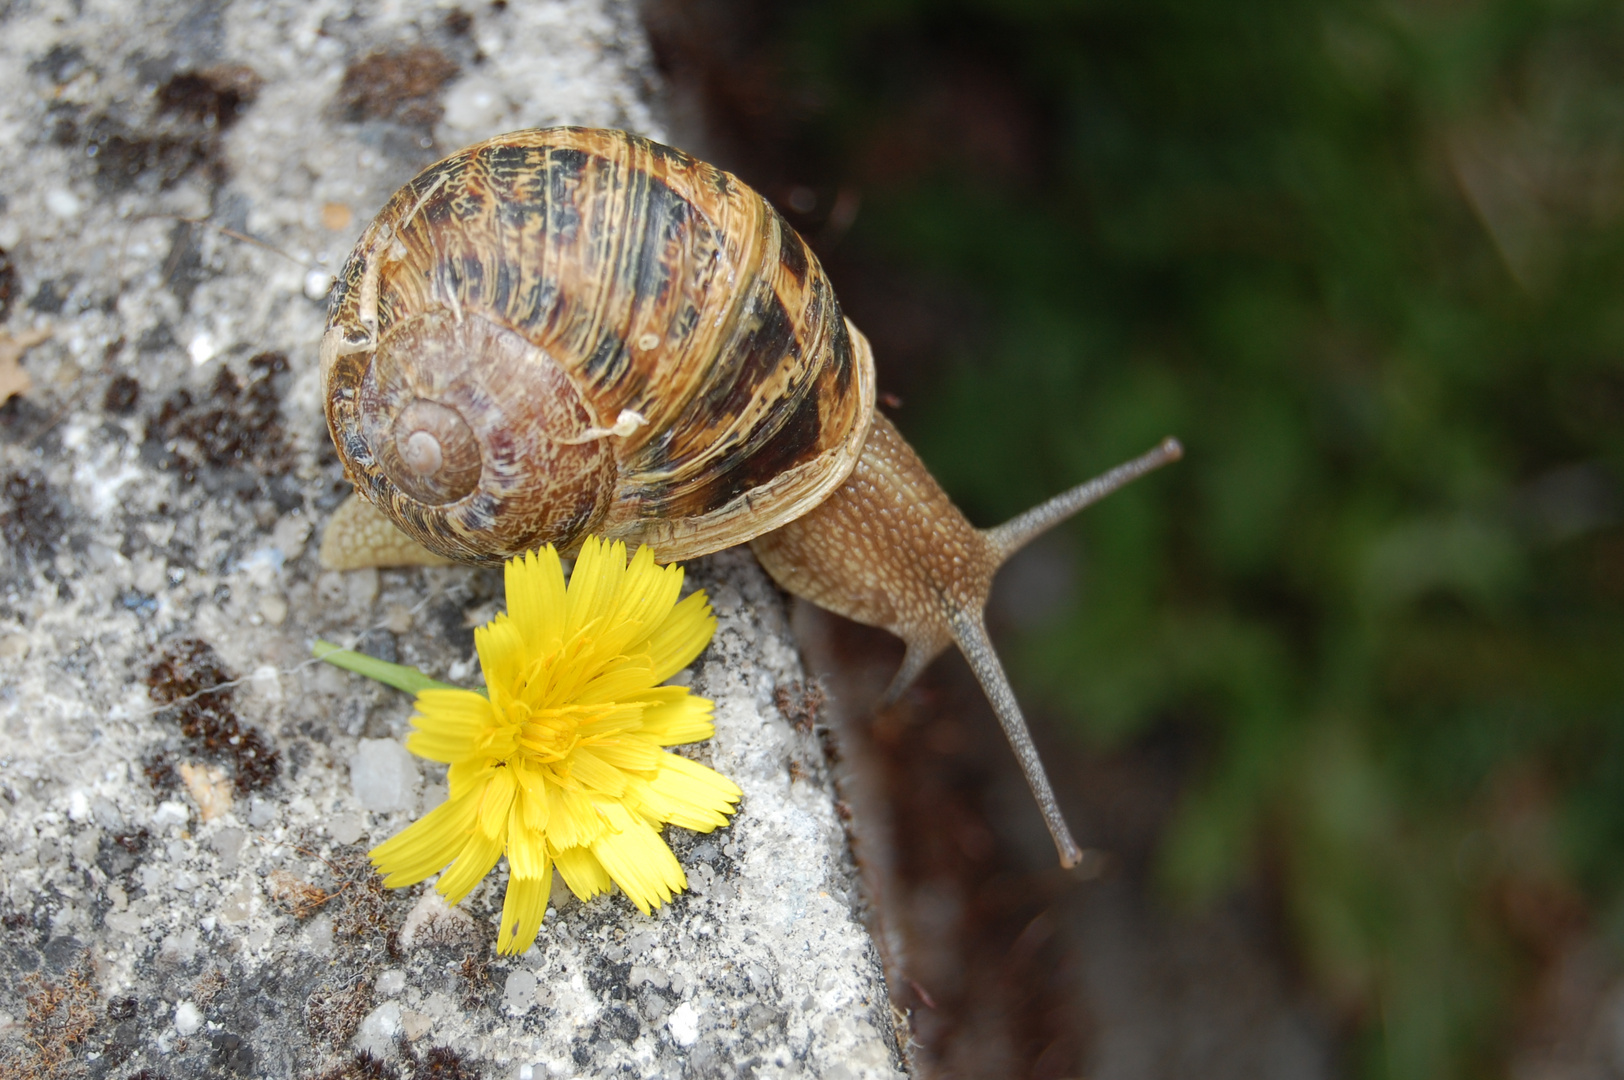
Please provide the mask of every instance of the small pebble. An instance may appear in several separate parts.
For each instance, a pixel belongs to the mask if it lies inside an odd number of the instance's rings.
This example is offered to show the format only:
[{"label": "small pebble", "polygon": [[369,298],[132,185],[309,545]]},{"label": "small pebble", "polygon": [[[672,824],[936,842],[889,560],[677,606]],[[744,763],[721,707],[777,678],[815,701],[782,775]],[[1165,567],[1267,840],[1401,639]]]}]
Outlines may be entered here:
[{"label": "small pebble", "polygon": [[538,983],[535,975],[529,971],[519,970],[508,974],[504,987],[504,1004],[508,1009],[521,1014],[528,1011],[536,1004],[536,990]]},{"label": "small pebble", "polygon": [[686,1047],[693,1045],[698,1039],[699,1012],[690,1002],[681,1002],[671,1013],[667,1021],[667,1026],[673,1039],[679,1046]]},{"label": "small pebble", "polygon": [[45,194],[45,201],[47,209],[55,216],[65,219],[70,219],[78,216],[84,207],[82,201],[70,191],[63,189],[52,189]]},{"label": "small pebble", "polygon": [[391,739],[360,739],[355,753],[349,760],[351,783],[356,796],[363,809],[375,812],[390,812],[398,810],[415,810],[421,777],[416,761],[401,744]]},{"label": "small pebble", "polygon": [[339,844],[347,845],[356,843],[366,832],[366,824],[360,815],[352,813],[335,815],[328,823],[328,834]]},{"label": "small pebble", "polygon": [[355,1038],[357,1048],[379,1058],[385,1058],[392,1049],[395,1038],[402,1028],[402,1009],[398,1002],[388,1001],[374,1009],[361,1023]]},{"label": "small pebble", "polygon": [[183,1037],[189,1037],[201,1029],[203,1021],[202,1013],[195,1004],[188,1000],[180,1002],[176,1007],[174,1023],[177,1033]]},{"label": "small pebble", "polygon": [[188,353],[194,366],[200,366],[212,360],[217,355],[217,347],[211,336],[205,332],[200,332],[193,336],[188,346]]}]

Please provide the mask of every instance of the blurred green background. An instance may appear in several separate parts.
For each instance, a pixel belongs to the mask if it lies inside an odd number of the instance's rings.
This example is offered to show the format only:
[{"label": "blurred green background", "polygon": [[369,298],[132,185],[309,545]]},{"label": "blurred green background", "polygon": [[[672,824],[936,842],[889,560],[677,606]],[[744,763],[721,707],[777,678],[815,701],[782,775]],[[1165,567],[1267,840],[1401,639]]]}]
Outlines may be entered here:
[{"label": "blurred green background", "polygon": [[1355,1076],[1403,1078],[1497,1075],[1543,973],[1581,943],[1624,941],[1624,531],[1620,526],[1624,433],[1624,6],[1583,0],[1363,3],[1310,0],[801,0],[752,10],[759,67],[742,61],[718,93],[762,141],[749,151],[804,187],[767,188],[826,257],[838,287],[878,266],[911,283],[902,299],[850,312],[875,340],[884,383],[907,399],[896,419],[973,521],[990,525],[1175,433],[1189,449],[1186,462],[1107,501],[1068,528],[1080,585],[1073,603],[1006,645],[1023,697],[1068,715],[1078,737],[1107,748],[1172,725],[1203,750],[1158,858],[1167,897],[1198,906],[1258,878],[1276,891],[1294,961],[1345,1026]]}]

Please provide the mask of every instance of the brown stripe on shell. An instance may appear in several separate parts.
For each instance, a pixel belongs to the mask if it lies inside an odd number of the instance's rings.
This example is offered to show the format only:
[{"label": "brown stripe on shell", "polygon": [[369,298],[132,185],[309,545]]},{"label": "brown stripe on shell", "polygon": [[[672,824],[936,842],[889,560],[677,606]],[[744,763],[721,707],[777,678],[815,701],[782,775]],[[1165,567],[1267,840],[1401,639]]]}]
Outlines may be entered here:
[{"label": "brown stripe on shell", "polygon": [[780,261],[785,271],[798,283],[804,282],[810,259],[810,253],[804,242],[775,209],[774,217],[784,241],[780,248]]}]

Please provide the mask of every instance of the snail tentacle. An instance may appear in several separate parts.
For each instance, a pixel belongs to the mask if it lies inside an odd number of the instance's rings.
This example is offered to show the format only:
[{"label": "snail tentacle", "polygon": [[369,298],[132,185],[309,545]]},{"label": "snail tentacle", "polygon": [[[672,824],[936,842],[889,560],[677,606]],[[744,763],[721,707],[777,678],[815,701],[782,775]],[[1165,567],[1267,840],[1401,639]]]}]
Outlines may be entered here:
[{"label": "snail tentacle", "polygon": [[1176,438],[1168,437],[1150,451],[1052,498],[998,526],[985,530],[986,536],[1002,562],[1040,535],[1066,520],[1081,510],[1146,474],[1183,458],[1183,446]]},{"label": "snail tentacle", "polygon": [[956,642],[983,688],[1021,767],[1054,842],[1063,868],[1072,868],[1081,862],[1082,852],[1070,833],[1018,703],[983,624],[982,613],[978,610],[973,613],[960,613],[949,621]]}]

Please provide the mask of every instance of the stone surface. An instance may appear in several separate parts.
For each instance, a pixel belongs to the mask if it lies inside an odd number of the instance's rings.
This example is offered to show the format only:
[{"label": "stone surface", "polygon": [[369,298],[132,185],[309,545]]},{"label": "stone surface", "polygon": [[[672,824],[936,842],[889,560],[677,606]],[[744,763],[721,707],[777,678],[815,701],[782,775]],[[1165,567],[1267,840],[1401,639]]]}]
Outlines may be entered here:
[{"label": "stone surface", "polygon": [[600,0],[444,7],[426,3],[25,1],[0,7],[0,242],[17,284],[0,313],[12,342],[50,332],[22,358],[30,389],[0,409],[0,1074],[10,1076],[319,1077],[367,1049],[403,1075],[445,1075],[455,1061],[477,1076],[894,1076],[901,1070],[875,949],[862,928],[849,858],[815,738],[777,713],[774,690],[802,676],[777,595],[745,552],[722,553],[691,566],[691,581],[710,590],[722,625],[689,677],[716,704],[717,738],[693,752],[739,782],[746,795],[732,827],[704,836],[669,830],[694,888],[649,918],[614,894],[585,905],[558,891],[537,946],[517,959],[492,955],[504,879],[499,870],[456,910],[425,886],[389,893],[369,871],[364,852],[445,796],[443,770],[399,755],[411,707],[404,696],[307,659],[318,634],[465,684],[477,678],[470,628],[500,607],[500,575],[458,568],[324,574],[315,561],[320,524],[347,490],[321,423],[315,352],[328,276],[387,194],[439,154],[507,128],[564,121],[657,131],[646,48],[628,9]]},{"label": "stone surface", "polygon": [[418,763],[398,739],[363,739],[359,740],[356,752],[349,759],[350,782],[357,802],[363,810],[380,813],[402,810],[416,811],[421,778]]}]

